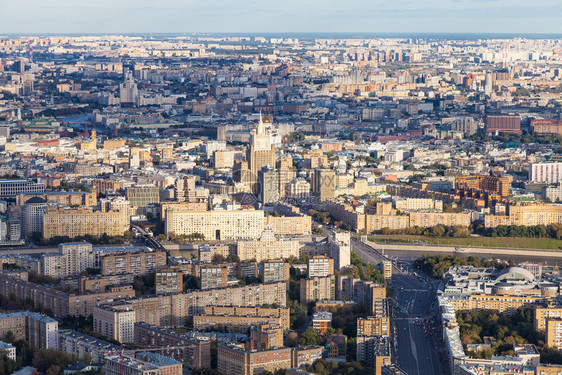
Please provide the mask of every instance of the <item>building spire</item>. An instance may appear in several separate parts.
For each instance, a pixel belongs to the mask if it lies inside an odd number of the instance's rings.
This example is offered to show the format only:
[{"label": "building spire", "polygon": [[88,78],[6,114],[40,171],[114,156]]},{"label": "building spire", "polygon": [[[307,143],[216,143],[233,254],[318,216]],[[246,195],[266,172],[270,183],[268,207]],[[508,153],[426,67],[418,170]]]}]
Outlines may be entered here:
[{"label": "building spire", "polygon": [[262,113],[260,109],[259,123],[258,124],[257,130],[257,134],[265,134],[265,131],[263,122],[262,117]]}]

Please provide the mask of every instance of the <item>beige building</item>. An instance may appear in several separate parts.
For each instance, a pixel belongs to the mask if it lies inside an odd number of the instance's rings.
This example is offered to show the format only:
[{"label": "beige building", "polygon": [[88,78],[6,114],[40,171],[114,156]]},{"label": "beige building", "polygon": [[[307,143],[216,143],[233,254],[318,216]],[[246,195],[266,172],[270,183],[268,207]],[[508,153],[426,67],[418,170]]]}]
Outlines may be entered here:
[{"label": "beige building", "polygon": [[110,288],[108,292],[95,294],[89,294],[81,295],[69,294],[44,286],[13,278],[0,275],[0,294],[9,296],[13,294],[17,300],[22,301],[31,300],[37,306],[41,306],[45,309],[50,309],[55,317],[74,316],[88,316],[92,314],[94,306],[114,299],[134,297],[135,293],[131,285]]},{"label": "beige building", "polygon": [[264,229],[270,228],[276,235],[297,236],[307,235],[311,233],[312,227],[312,218],[307,215],[297,215],[293,216],[267,216],[264,220]]},{"label": "beige building", "polygon": [[183,292],[183,273],[179,271],[167,268],[169,269],[162,269],[157,271],[155,277],[155,288],[156,294],[177,293]]},{"label": "beige building", "polygon": [[488,228],[493,228],[499,225],[521,225],[525,226],[542,225],[548,225],[556,223],[562,223],[562,206],[558,205],[551,205],[538,204],[534,205],[512,205],[508,206],[508,216],[494,215],[485,215],[485,226]]},{"label": "beige building", "polygon": [[546,326],[546,321],[549,319],[555,319],[562,318],[562,307],[536,307],[534,310],[534,328],[536,331],[545,330]]},{"label": "beige building", "polygon": [[[166,326],[185,325],[187,317],[203,314],[206,306],[258,306],[275,304],[282,307],[286,307],[286,282],[242,286],[217,289],[199,290],[193,290],[186,293],[161,295],[150,295],[118,301],[106,308],[135,310],[136,321],[159,326]],[[99,308],[94,313],[99,314]]]},{"label": "beige building", "polygon": [[331,276],[307,278],[300,280],[300,300],[301,304],[305,305],[312,301],[325,300],[335,300],[335,276],[331,275]]},{"label": "beige building", "polygon": [[134,324],[136,321],[136,315],[134,310],[107,307],[103,308],[96,305],[93,310],[93,322],[94,332],[101,334],[101,335],[121,343],[130,343],[134,342]]},{"label": "beige building", "polygon": [[81,208],[75,209],[65,209],[49,208],[43,217],[43,237],[47,239],[65,236],[71,238],[87,235],[98,236],[105,234],[109,236],[123,236],[125,232],[129,230],[130,224],[129,217],[123,212],[104,212]]},{"label": "beige building", "polygon": [[562,319],[558,318],[550,318],[546,320],[545,335],[545,344],[549,347],[553,347],[558,349],[562,349]]},{"label": "beige building", "polygon": [[158,269],[166,266],[167,262],[166,252],[162,251],[158,251],[144,252],[146,251],[126,252],[112,252],[102,257],[100,266],[102,275],[129,274],[141,275],[154,272]]},{"label": "beige building", "polygon": [[165,223],[166,233],[169,237],[173,232],[177,235],[186,235],[199,233],[203,235],[205,240],[227,240],[250,239],[256,239],[261,236],[264,226],[264,215],[263,211],[257,210],[217,211],[203,211],[195,212],[189,211],[168,209]]},{"label": "beige building", "polygon": [[435,200],[427,198],[399,198],[394,200],[394,205],[397,210],[404,211],[434,210],[443,211],[443,202],[439,200]]},{"label": "beige building", "polygon": [[290,311],[288,308],[266,307],[225,306],[206,306],[202,315],[197,315],[193,317],[194,330],[203,330],[218,326],[224,326],[230,331],[237,331],[244,332],[253,324],[274,322],[285,330],[290,329]]},{"label": "beige building", "polygon": [[357,318],[357,336],[366,336],[381,335],[390,336],[390,324],[388,316],[370,316],[366,318]]},{"label": "beige building", "polygon": [[264,230],[259,240],[249,240],[237,241],[236,248],[237,255],[239,256],[240,260],[254,260],[258,262],[274,259],[286,259],[292,257],[299,258],[300,243],[296,240],[282,240],[276,239],[273,231],[269,230]]},{"label": "beige building", "polygon": [[456,311],[460,310],[475,311],[495,311],[499,313],[505,313],[509,315],[513,314],[519,309],[526,307],[531,307],[541,303],[545,300],[542,297],[528,296],[494,295],[482,294],[473,294],[475,295],[463,296],[450,296],[450,303]]}]

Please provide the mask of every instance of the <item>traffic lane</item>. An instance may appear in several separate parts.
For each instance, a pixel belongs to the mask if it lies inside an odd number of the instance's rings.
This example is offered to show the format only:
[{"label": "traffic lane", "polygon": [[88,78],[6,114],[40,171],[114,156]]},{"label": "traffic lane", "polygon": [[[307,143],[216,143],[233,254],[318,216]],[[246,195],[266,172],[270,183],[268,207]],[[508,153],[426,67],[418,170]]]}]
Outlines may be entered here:
[{"label": "traffic lane", "polygon": [[412,348],[412,338],[410,334],[410,321],[403,319],[397,320],[395,322],[397,329],[396,339],[398,344],[396,361],[398,364],[407,374],[412,375],[418,374],[417,354],[415,357]]}]

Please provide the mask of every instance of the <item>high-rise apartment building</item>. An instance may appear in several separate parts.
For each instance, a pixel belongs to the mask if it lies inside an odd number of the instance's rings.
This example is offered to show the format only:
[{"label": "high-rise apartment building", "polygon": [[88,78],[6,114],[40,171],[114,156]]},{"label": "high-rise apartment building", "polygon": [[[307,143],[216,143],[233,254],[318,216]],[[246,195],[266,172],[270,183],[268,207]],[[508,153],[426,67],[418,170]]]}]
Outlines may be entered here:
[{"label": "high-rise apartment building", "polygon": [[183,292],[183,273],[180,271],[168,268],[166,269],[161,269],[156,272],[155,279],[155,288],[156,294],[177,293]]},{"label": "high-rise apartment building", "polygon": [[21,224],[22,222],[22,231],[25,238],[30,239],[35,234],[42,234],[43,228],[43,216],[47,210],[48,205],[46,200],[37,196],[32,198],[28,199],[22,207],[21,211],[22,217]]},{"label": "high-rise apartment building", "polygon": [[317,277],[308,278],[300,280],[300,300],[301,304],[305,305],[312,301],[325,300],[335,300],[335,278],[332,274],[331,276]]},{"label": "high-rise apartment building", "polygon": [[228,268],[224,266],[218,265],[202,265],[200,268],[200,272],[199,276],[201,281],[201,289],[208,289],[223,288],[228,285]]},{"label": "high-rise apartment building", "polygon": [[323,202],[334,199],[335,197],[336,182],[336,178],[335,171],[330,169],[324,169],[318,168],[314,170],[313,181],[312,185],[314,194]]},{"label": "high-rise apartment building", "polygon": [[308,258],[308,278],[319,277],[324,277],[329,276],[334,274],[334,260],[330,257],[318,255],[319,256],[312,256]]}]

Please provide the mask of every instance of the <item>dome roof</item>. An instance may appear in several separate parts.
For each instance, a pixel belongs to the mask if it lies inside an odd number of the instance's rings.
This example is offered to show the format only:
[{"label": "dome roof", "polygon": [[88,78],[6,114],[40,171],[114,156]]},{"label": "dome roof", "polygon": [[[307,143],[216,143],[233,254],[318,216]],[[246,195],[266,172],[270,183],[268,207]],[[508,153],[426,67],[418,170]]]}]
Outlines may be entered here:
[{"label": "dome roof", "polygon": [[48,202],[44,199],[39,197],[33,197],[29,199],[24,203],[27,204],[32,204],[44,203]]},{"label": "dome roof", "polygon": [[500,273],[500,275],[495,279],[498,281],[506,281],[514,279],[521,280],[532,281],[536,280],[532,273],[520,267],[509,267]]}]

